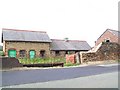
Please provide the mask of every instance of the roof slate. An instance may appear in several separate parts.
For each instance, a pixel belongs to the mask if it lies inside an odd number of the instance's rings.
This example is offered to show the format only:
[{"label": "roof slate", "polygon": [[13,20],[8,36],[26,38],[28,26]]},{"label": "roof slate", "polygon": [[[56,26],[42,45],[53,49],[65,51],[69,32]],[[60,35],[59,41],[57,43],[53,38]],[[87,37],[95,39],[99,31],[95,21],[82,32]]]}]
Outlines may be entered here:
[{"label": "roof slate", "polygon": [[21,30],[9,29],[2,29],[2,32],[3,40],[12,41],[27,41],[40,42],[51,42],[50,38],[49,37],[46,32],[34,31]]},{"label": "roof slate", "polygon": [[67,41],[63,40],[59,40],[51,39],[52,41],[51,45],[49,46],[51,46],[51,50],[77,50],[75,51],[80,50],[87,50],[91,49],[91,48],[87,42],[85,41],[69,40]]},{"label": "roof slate", "polygon": [[114,35],[118,37],[119,39],[120,37],[120,31],[110,29],[106,29],[100,37],[99,35],[99,38],[97,40],[100,38],[101,38],[102,35],[104,35],[104,33],[109,31],[110,32]]},{"label": "roof slate", "polygon": [[50,49],[53,50],[67,50],[65,51],[69,50],[73,50],[75,51],[82,50],[90,50],[91,48],[87,42],[86,41],[70,40],[67,41],[63,40],[54,39],[50,39],[46,32],[40,31],[32,31],[24,30],[8,29],[2,29],[2,36],[3,40],[8,41],[23,41],[38,42],[51,42],[50,45]]},{"label": "roof slate", "polygon": [[115,35],[120,38],[120,31],[108,29],[108,31],[109,31]]}]

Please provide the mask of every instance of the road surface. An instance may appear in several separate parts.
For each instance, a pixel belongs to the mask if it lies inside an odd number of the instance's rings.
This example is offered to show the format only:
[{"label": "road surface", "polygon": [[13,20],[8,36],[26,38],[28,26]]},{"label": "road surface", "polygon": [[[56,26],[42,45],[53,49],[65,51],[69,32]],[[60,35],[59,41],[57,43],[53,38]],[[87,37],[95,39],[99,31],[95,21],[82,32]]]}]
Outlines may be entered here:
[{"label": "road surface", "polygon": [[[60,80],[52,81],[36,83],[24,84],[19,85],[7,86],[3,88],[118,88],[118,72],[113,72],[111,73],[107,73],[95,75],[83,77],[73,78],[74,79]],[[114,90],[119,90],[117,89],[111,89]]]},{"label": "road surface", "polygon": [[10,71],[2,72],[2,86],[18,85],[23,84],[34,83],[43,82],[41,83],[50,81],[63,80],[72,79],[82,77],[96,75],[108,73],[117,72],[118,70],[118,66],[111,66],[107,67],[101,66],[87,66],[85,67],[80,67],[66,68],[50,69],[46,69],[32,70],[28,70],[14,71]]}]

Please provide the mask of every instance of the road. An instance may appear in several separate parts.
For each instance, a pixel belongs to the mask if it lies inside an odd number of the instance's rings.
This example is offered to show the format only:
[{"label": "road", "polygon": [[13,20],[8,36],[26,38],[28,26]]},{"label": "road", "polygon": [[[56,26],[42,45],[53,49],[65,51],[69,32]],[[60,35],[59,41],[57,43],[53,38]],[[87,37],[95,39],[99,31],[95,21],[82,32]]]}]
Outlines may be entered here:
[{"label": "road", "polygon": [[[44,89],[42,88],[49,88],[47,89],[51,88],[118,88],[118,72],[114,72],[110,73],[107,73],[95,75],[83,77],[74,78],[72,79],[60,80],[52,81],[36,83],[24,84],[10,86],[6,86],[2,88],[30,88],[28,89],[33,88],[31,89],[35,88],[39,88],[40,90]],[[117,89],[111,89],[114,90],[119,90]],[[42,89],[40,89],[41,87]],[[102,89],[104,90],[106,89]]]},{"label": "road", "polygon": [[14,71],[10,71],[2,72],[2,86],[20,85],[21,84],[36,83],[41,82],[43,82],[41,83],[50,81],[63,80],[72,79],[81,77],[90,76],[102,74],[115,72],[118,71],[118,66],[112,66],[108,67],[100,66],[87,66],[85,67],[80,67],[66,68],[50,69],[46,69],[32,70],[28,70]]}]

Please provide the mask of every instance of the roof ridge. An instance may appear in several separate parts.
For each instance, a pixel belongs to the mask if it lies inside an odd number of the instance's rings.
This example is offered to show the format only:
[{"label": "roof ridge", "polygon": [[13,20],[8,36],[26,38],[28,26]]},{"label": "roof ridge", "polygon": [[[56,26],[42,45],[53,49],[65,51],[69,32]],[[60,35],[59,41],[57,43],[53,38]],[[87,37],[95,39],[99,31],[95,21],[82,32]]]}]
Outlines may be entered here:
[{"label": "roof ridge", "polygon": [[2,28],[2,30],[6,30],[17,31],[22,31],[31,32],[35,32],[46,33],[46,31],[38,31],[28,30],[18,29],[14,29]]},{"label": "roof ridge", "polygon": [[111,29],[107,28],[109,29],[107,29],[96,39],[98,40],[105,32],[109,31],[113,31],[120,32],[120,31],[115,30]]},{"label": "roof ridge", "polygon": [[106,30],[113,31],[120,32],[118,30],[108,29]]},{"label": "roof ridge", "polygon": [[61,41],[65,41],[62,39],[50,39],[52,40]]},{"label": "roof ridge", "polygon": [[[84,40],[67,40],[70,41],[77,42],[75,41],[80,42],[87,42]],[[53,40],[60,41],[64,41],[64,39],[50,39]]]},{"label": "roof ridge", "polygon": [[84,40],[70,40],[68,41],[79,42],[87,42]]}]

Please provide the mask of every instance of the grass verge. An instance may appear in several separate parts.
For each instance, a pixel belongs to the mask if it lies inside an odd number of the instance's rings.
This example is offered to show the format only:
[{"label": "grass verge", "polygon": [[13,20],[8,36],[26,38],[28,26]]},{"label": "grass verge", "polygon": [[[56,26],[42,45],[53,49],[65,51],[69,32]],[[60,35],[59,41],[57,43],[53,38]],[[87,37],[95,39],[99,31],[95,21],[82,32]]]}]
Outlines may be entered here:
[{"label": "grass verge", "polygon": [[18,59],[20,63],[25,64],[39,64],[52,63],[64,63],[64,66],[76,66],[81,64],[73,64],[69,62],[70,63],[66,63],[66,62],[65,58],[36,58],[32,59],[26,58],[22,58],[24,59]]}]

